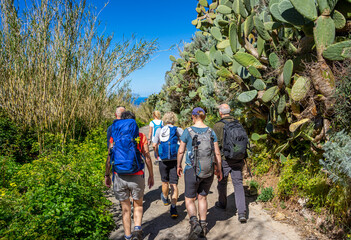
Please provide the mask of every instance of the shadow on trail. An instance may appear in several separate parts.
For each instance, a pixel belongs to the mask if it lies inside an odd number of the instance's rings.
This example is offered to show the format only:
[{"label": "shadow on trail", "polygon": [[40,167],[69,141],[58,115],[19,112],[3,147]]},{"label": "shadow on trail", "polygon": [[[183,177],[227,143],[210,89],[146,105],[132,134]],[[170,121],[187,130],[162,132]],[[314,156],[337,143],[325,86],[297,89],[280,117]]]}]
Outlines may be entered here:
[{"label": "shadow on trail", "polygon": [[146,212],[146,210],[150,207],[151,203],[155,201],[160,200],[160,194],[162,190],[160,185],[159,188],[153,190],[146,193],[144,196],[143,211]]},{"label": "shadow on trail", "polygon": [[[208,229],[210,230],[215,226],[217,221],[225,221],[231,218],[232,217],[237,215],[237,208],[235,202],[235,196],[233,191],[227,198],[227,207],[225,210],[221,209],[219,209],[214,206],[208,210],[207,220],[208,224]],[[246,207],[247,210],[246,215],[247,219],[249,219],[250,211],[249,204],[256,201],[257,196],[248,196],[247,189],[245,189],[245,193]]]},{"label": "shadow on trail", "polygon": [[[149,240],[153,240],[157,237],[159,232],[164,229],[170,228],[179,223],[186,217],[185,207],[185,203],[183,202],[182,204],[177,206],[178,214],[178,218],[174,219],[173,220],[170,216],[169,210],[170,206],[161,206],[163,207],[167,207],[168,211],[162,214],[147,222],[143,223],[143,225],[144,239],[147,235]],[[176,237],[173,233],[169,233],[162,236],[161,236],[163,240],[179,240],[184,238],[182,237],[180,238]]]}]

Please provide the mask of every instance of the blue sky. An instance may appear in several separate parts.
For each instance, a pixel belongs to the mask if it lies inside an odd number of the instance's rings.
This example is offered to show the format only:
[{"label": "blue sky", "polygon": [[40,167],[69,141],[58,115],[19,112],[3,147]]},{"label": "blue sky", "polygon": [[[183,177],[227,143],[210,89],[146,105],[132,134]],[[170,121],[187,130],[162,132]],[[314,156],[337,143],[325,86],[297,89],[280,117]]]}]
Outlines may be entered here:
[{"label": "blue sky", "polygon": [[[197,4],[197,0],[180,0],[176,1],[164,0],[145,1],[141,0],[127,1],[129,0],[110,0],[108,5],[104,8],[99,17],[102,23],[101,27],[106,27],[106,34],[113,33],[116,41],[123,36],[129,38],[134,33],[137,38],[142,38],[149,40],[157,38],[160,45],[160,51],[154,55],[152,61],[148,63],[145,67],[133,73],[128,79],[131,80],[130,86],[133,92],[143,97],[145,97],[153,93],[158,93],[163,85],[165,72],[171,69],[171,62],[168,55],[173,55],[178,56],[178,50],[162,51],[169,49],[170,46],[181,43],[182,41],[189,42],[197,29],[190,22],[196,18],[197,14],[195,10]],[[103,7],[106,0],[96,1],[91,1],[99,10]]]}]

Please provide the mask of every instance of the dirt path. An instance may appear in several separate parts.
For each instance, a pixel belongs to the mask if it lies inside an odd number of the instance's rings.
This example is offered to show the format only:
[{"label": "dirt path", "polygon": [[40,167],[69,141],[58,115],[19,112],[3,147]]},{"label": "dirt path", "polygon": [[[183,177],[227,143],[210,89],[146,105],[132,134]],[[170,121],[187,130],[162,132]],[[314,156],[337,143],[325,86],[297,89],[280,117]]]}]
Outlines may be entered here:
[{"label": "dirt path", "polygon": [[[249,217],[247,224],[240,224],[234,211],[235,208],[233,188],[232,184],[228,184],[228,205],[226,211],[215,208],[214,206],[218,196],[216,187],[218,182],[215,179],[211,187],[211,192],[208,196],[208,225],[210,230],[206,239],[216,239],[263,240],[297,240],[302,239],[294,228],[289,225],[275,221],[262,208],[260,204],[256,203],[253,199],[247,198]],[[160,200],[161,187],[161,181],[158,166],[153,165],[155,180],[155,184],[153,188],[149,189],[145,189],[144,204],[144,214],[142,227],[144,232],[144,239],[151,240],[155,239],[160,240],[170,239],[174,240],[178,239],[181,240],[186,239],[189,232],[189,220],[186,212],[184,198],[184,178],[179,179],[179,189],[180,197],[177,205],[179,217],[175,220],[170,218],[169,210],[169,206],[164,206]],[[121,219],[120,206],[113,196],[111,191],[108,198],[114,203],[113,208],[114,217],[117,224],[117,229],[110,234],[110,239],[123,239],[123,229]],[[143,127],[139,130],[145,134],[149,128]],[[153,152],[150,153],[154,162]]]}]

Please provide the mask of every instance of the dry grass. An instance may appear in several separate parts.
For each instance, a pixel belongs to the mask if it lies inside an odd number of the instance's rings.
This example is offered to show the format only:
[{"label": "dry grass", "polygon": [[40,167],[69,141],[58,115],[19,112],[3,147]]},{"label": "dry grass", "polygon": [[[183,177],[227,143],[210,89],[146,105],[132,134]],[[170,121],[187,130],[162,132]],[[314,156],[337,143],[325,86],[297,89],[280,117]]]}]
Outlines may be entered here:
[{"label": "dry grass", "polygon": [[63,140],[74,135],[77,130],[77,121],[85,123],[87,128],[97,125],[106,117],[106,112],[110,112],[109,106],[115,107],[120,102],[124,102],[128,96],[128,92],[121,83],[130,73],[140,68],[149,60],[150,56],[157,48],[156,40],[149,42],[132,38],[113,44],[111,36],[98,35],[98,13],[83,0],[41,1],[40,5],[35,1],[27,2],[27,7],[22,13],[11,0],[1,0],[0,51],[0,107],[9,113],[14,120],[37,129],[39,142],[44,143],[42,137],[44,132],[48,131],[61,134]]}]

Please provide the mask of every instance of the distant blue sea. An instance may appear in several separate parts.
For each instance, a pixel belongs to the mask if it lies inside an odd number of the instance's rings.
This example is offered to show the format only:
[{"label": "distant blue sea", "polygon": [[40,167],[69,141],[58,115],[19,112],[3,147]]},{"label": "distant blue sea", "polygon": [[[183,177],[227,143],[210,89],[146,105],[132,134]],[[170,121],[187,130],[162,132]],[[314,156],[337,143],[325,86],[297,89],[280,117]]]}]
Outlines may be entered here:
[{"label": "distant blue sea", "polygon": [[139,97],[135,99],[133,97],[132,99],[132,103],[134,100],[134,105],[139,106],[141,103],[146,101],[147,97]]}]

